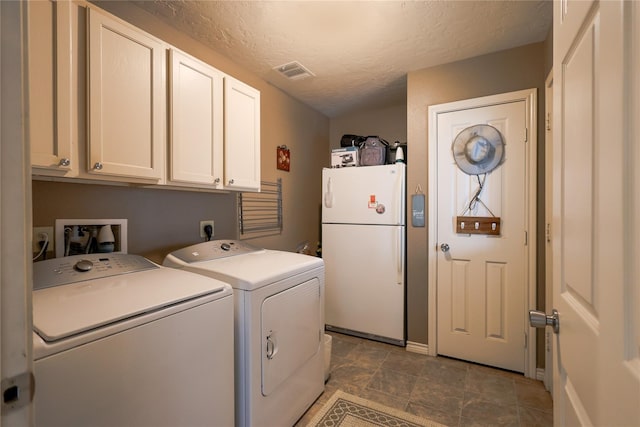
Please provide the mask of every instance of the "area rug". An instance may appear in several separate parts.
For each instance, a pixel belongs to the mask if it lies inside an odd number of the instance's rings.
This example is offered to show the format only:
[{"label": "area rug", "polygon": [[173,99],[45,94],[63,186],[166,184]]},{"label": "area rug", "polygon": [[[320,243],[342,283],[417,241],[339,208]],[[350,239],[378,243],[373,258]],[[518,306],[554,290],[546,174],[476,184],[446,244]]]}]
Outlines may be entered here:
[{"label": "area rug", "polygon": [[445,427],[438,423],[374,402],[337,390],[309,423],[307,427],[356,427],[383,426],[412,427],[416,426],[429,427]]}]

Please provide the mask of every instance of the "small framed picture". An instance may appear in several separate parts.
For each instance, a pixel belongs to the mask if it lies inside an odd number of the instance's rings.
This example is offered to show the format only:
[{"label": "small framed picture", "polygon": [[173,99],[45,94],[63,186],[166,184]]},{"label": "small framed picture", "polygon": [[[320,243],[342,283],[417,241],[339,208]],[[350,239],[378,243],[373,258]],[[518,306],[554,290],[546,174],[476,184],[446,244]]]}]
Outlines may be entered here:
[{"label": "small framed picture", "polygon": [[277,169],[279,170],[290,171],[290,150],[284,145],[277,147]]}]

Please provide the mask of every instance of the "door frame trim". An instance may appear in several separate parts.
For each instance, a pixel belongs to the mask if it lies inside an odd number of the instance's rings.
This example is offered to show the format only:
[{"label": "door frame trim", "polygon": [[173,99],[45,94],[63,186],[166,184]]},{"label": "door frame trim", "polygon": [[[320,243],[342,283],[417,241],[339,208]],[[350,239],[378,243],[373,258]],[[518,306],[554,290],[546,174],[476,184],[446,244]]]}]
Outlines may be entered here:
[{"label": "door frame trim", "polygon": [[[549,72],[545,81],[545,108],[544,112],[545,126],[545,156],[544,160],[545,170],[544,186],[545,196],[544,195],[545,205],[545,245],[544,249],[545,259],[544,283],[545,289],[545,311],[553,309],[553,252],[552,247],[553,207],[553,122],[553,68]],[[543,380],[546,389],[550,392],[553,398],[553,373],[554,341],[552,337],[552,331],[545,328],[544,332],[545,338],[545,364]]]},{"label": "door frame trim", "polygon": [[537,88],[518,91],[429,106],[428,111],[428,239],[428,342],[429,355],[437,356],[437,252],[438,248],[437,229],[437,123],[438,115],[463,109],[476,108],[511,102],[525,101],[526,109],[526,126],[528,130],[526,151],[528,168],[525,178],[527,185],[525,199],[527,203],[527,254],[525,265],[527,281],[525,306],[522,314],[525,326],[523,332],[526,336],[527,347],[525,351],[524,376],[536,379],[536,338],[535,329],[529,326],[528,311],[536,309],[536,242],[537,236],[536,227],[537,215],[536,211],[537,189],[537,143],[538,139],[537,124]]}]

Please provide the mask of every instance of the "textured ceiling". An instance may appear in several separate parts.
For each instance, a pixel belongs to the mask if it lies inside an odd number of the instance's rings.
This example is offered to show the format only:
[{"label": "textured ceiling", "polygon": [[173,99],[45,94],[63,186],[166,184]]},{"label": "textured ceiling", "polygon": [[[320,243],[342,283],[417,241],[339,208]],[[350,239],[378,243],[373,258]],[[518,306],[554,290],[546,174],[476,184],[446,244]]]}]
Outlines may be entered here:
[{"label": "textured ceiling", "polygon": [[[400,103],[406,99],[406,74],[411,71],[541,41],[546,38],[552,22],[552,0],[468,1],[451,0],[433,1],[204,1],[182,0],[143,0],[135,3],[174,27],[215,50],[306,104],[330,117],[367,106],[381,107]],[[304,79],[288,80],[272,68],[292,61],[299,61],[316,76]]]}]

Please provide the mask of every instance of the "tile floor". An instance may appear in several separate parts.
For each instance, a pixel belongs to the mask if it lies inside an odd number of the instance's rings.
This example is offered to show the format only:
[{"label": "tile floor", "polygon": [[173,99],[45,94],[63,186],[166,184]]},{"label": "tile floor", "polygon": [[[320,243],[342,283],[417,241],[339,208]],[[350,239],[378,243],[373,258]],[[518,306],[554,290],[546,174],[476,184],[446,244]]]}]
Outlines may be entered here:
[{"label": "tile floor", "polygon": [[305,425],[337,389],[421,416],[448,426],[552,426],[552,401],[542,382],[526,378],[523,375],[443,357],[434,357],[407,352],[404,348],[332,332],[331,376],[325,386],[325,391],[295,426],[300,427]]}]

